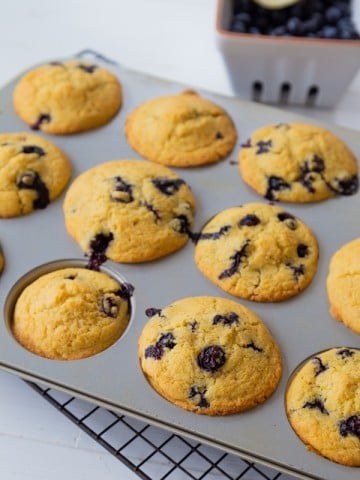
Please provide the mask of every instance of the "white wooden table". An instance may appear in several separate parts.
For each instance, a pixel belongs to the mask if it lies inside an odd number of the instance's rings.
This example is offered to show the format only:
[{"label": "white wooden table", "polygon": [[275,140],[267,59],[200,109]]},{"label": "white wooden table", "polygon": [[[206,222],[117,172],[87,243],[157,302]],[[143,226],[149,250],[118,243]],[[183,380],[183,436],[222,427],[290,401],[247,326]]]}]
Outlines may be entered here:
[{"label": "white wooden table", "polygon": [[[220,53],[216,49],[214,31],[216,0],[101,0],[63,0],[56,2],[45,0],[13,0],[2,3],[0,17],[0,87],[20,72],[36,64],[59,57],[70,56],[88,47],[102,53],[129,68],[180,81],[193,87],[198,87],[224,94],[232,93]],[[58,480],[62,479],[91,480],[134,479],[139,478],[42,399],[21,380],[9,374],[0,371],[0,480]],[[319,119],[360,130],[360,75],[358,75],[335,109],[322,111],[297,108],[291,110]]]}]

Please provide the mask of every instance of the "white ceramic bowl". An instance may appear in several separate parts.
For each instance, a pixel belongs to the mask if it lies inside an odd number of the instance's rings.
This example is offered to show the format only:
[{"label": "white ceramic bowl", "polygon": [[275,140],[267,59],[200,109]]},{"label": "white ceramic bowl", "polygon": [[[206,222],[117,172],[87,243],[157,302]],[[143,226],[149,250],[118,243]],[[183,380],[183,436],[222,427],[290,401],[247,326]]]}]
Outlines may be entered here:
[{"label": "white ceramic bowl", "polygon": [[218,0],[217,7],[216,30],[217,44],[223,56],[230,78],[234,92],[238,96],[267,103],[285,103],[314,105],[325,107],[331,107],[340,99],[360,67],[360,40],[338,40],[291,37],[280,37],[229,32],[232,15],[233,0]]}]

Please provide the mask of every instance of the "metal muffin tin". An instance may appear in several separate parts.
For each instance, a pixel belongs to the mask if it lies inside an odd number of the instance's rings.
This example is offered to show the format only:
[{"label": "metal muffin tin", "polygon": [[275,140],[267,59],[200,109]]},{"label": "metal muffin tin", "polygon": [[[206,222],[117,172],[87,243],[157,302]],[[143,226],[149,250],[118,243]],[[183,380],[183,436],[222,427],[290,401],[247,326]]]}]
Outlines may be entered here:
[{"label": "metal muffin tin", "polygon": [[[0,303],[3,313],[0,329],[0,367],[27,379],[46,384],[110,409],[115,410],[211,445],[270,466],[304,479],[343,480],[359,480],[360,469],[336,464],[308,451],[292,430],[287,420],[284,405],[284,394],[288,378],[297,365],[314,353],[335,346],[360,347],[360,337],[330,317],[325,285],[330,256],[342,245],[360,235],[360,199],[359,194],[349,197],[339,197],[315,204],[282,204],[284,209],[298,216],[310,226],[318,239],[320,252],[318,270],[313,281],[305,291],[292,299],[278,303],[254,303],[230,296],[204,278],[193,261],[194,247],[191,241],[181,250],[160,260],[142,264],[120,264],[109,261],[104,264],[104,269],[135,286],[132,304],[132,318],[124,335],[107,350],[90,358],[74,361],[56,361],[42,358],[26,350],[15,341],[9,327],[11,312],[18,293],[37,273],[25,274],[40,267],[38,274],[59,267],[85,264],[83,252],[66,232],[62,209],[64,194],[46,208],[18,218],[0,220],[0,240],[5,258],[5,267],[0,279]],[[177,299],[200,295],[210,295],[235,299],[256,312],[271,330],[283,354],[283,377],[275,393],[263,404],[247,412],[229,416],[209,417],[184,411],[159,396],[146,381],[139,367],[137,352],[137,339],[147,319],[144,312],[147,307],[163,307]],[[174,169],[191,187],[197,201],[194,230],[198,231],[209,218],[222,209],[248,202],[266,202],[243,183],[235,163],[240,147],[254,129],[269,123],[310,120],[284,111],[199,90],[201,94],[225,108],[235,122],[239,137],[232,155],[215,165],[188,169]],[[125,117],[141,102],[160,95],[174,94],[192,86],[166,81],[105,63],[99,58],[90,57],[90,61],[103,65],[117,74],[123,86],[124,104],[116,118],[106,126],[84,133],[66,136],[52,136],[37,132],[62,148],[70,157],[73,167],[73,178],[88,168],[113,159],[139,159],[139,155],[129,147],[123,132]],[[12,93],[18,77],[1,90],[0,127],[1,133],[29,131],[28,127],[15,115],[12,105]],[[360,154],[360,133],[348,129],[324,125],[346,142],[359,158]]]}]

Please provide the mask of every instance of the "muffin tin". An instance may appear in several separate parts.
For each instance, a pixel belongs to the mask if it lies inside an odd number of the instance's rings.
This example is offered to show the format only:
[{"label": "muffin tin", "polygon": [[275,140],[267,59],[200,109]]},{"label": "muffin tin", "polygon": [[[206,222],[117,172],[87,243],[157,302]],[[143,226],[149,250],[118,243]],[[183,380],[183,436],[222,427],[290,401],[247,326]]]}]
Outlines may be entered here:
[{"label": "muffin tin", "polygon": [[[142,264],[118,264],[107,260],[102,269],[135,286],[130,324],[123,336],[107,350],[92,357],[74,361],[56,361],[42,358],[26,350],[15,341],[9,327],[13,306],[20,291],[33,279],[43,272],[68,266],[81,266],[87,264],[83,253],[65,230],[62,208],[64,194],[46,208],[23,217],[0,220],[0,241],[5,257],[5,267],[0,279],[0,303],[3,307],[3,317],[0,323],[0,367],[27,379],[34,380],[86,399],[104,407],[130,415],[167,429],[289,473],[303,479],[354,480],[359,478],[359,469],[338,465],[308,451],[288,424],[284,407],[284,394],[288,378],[299,363],[314,353],[335,346],[359,347],[360,337],[330,317],[325,284],[330,257],[344,243],[360,236],[359,211],[359,193],[353,196],[334,198],[318,204],[283,204],[284,209],[298,216],[311,227],[319,242],[320,258],[317,274],[308,288],[298,296],[280,303],[257,303],[236,299],[258,314],[270,329],[282,351],[284,368],[282,379],[275,393],[263,404],[247,412],[223,417],[208,417],[184,411],[163,399],[149,386],[140,369],[137,354],[137,339],[147,319],[144,312],[147,307],[160,308],[178,299],[190,296],[207,295],[232,298],[205,279],[196,267],[193,259],[194,247],[190,240],[183,249],[160,260]],[[191,187],[197,201],[194,230],[198,231],[211,216],[223,209],[248,202],[266,202],[245,185],[240,176],[236,162],[241,143],[246,141],[252,131],[265,124],[292,121],[319,123],[291,113],[198,90],[201,94],[225,108],[235,122],[239,137],[234,152],[228,158],[211,166],[187,169],[174,169]],[[124,120],[129,112],[141,102],[159,95],[176,93],[194,86],[165,81],[104,63],[97,58],[91,60],[112,70],[121,80],[124,92],[124,104],[116,118],[106,126],[85,133],[68,136],[51,136],[38,132],[58,145],[69,155],[73,166],[73,177],[93,166],[114,159],[139,159],[138,155],[129,147],[123,133]],[[19,132],[30,130],[15,115],[12,105],[12,94],[17,78],[2,89],[0,120],[1,132]],[[360,154],[360,137],[359,132],[323,124],[346,142],[359,158]]]}]

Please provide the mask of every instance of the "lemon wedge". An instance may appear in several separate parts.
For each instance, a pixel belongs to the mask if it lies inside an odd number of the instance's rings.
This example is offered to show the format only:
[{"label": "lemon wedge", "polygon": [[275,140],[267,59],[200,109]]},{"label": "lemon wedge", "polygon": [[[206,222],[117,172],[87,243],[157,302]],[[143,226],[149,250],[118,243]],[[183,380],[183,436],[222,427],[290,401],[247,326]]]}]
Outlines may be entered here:
[{"label": "lemon wedge", "polygon": [[300,0],[253,0],[254,2],[263,7],[269,9],[274,9],[272,10],[285,8],[295,4]]}]

